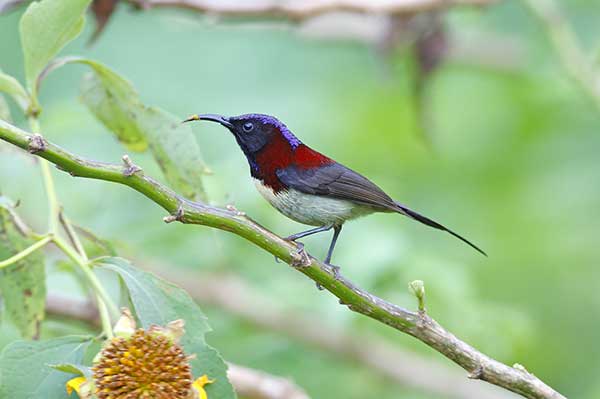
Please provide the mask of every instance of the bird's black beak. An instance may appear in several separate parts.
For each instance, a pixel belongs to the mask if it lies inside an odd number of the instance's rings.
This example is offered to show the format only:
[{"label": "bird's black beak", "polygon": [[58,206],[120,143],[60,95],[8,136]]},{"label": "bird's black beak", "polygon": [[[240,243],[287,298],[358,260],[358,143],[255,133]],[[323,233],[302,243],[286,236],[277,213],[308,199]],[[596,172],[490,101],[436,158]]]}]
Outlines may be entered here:
[{"label": "bird's black beak", "polygon": [[204,120],[209,121],[216,122],[232,130],[233,126],[227,117],[221,115],[211,114],[199,114],[201,115],[196,114],[191,116],[182,122],[184,123],[192,121]]}]

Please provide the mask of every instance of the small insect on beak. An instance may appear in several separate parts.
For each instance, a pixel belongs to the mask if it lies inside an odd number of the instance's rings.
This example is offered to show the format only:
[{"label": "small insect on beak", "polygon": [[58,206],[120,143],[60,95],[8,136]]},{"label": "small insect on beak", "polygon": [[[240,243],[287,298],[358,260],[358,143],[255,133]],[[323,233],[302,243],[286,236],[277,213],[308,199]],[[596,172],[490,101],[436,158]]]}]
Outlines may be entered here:
[{"label": "small insect on beak", "polygon": [[221,115],[211,114],[194,114],[182,122],[183,123],[194,121],[200,121],[204,120],[209,121],[216,122],[230,129],[234,127],[230,122],[228,118]]},{"label": "small insect on beak", "polygon": [[195,114],[193,115],[192,115],[183,121],[181,122],[183,123],[187,123],[187,122],[200,120],[200,119],[199,115]]}]

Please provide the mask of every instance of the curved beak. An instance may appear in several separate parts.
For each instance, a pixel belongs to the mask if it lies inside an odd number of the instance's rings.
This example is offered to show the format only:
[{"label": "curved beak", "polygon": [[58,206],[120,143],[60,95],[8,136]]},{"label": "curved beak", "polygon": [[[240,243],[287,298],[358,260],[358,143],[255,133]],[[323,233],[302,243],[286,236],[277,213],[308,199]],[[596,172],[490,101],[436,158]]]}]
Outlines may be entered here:
[{"label": "curved beak", "polygon": [[234,126],[230,123],[229,118],[221,115],[213,114],[195,114],[186,119],[182,123],[193,121],[200,121],[204,120],[209,121],[216,122],[230,129]]}]

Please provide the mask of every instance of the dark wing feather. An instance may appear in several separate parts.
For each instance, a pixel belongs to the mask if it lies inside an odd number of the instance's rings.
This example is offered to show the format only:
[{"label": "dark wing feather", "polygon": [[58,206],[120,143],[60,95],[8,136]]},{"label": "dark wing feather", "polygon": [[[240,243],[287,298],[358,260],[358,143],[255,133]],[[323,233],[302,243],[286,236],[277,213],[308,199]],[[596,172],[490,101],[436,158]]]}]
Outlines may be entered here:
[{"label": "dark wing feather", "polygon": [[354,202],[381,210],[399,211],[397,204],[380,188],[363,176],[340,164],[333,164],[314,168],[302,169],[293,165],[276,171],[277,176],[282,183],[289,187],[304,193],[318,195],[325,195]]},{"label": "dark wing feather", "polygon": [[330,165],[306,169],[302,169],[292,166],[277,170],[276,174],[280,181],[289,187],[308,194],[319,195],[325,195],[336,198],[347,200],[374,208],[383,211],[394,211],[405,215],[419,222],[439,230],[445,231],[464,242],[487,257],[485,252],[465,238],[433,220],[428,218],[393,200],[376,185],[363,176],[340,164],[335,163]]}]

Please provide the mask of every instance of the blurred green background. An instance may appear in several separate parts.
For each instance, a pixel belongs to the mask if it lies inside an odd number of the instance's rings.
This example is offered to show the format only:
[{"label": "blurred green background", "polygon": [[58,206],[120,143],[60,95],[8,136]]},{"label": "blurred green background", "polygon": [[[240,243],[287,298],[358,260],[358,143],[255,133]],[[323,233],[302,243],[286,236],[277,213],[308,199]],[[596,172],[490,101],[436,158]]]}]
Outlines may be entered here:
[{"label": "blurred green background", "polygon": [[[600,398],[600,290],[600,114],[585,95],[565,77],[543,30],[520,2],[508,1],[484,9],[452,9],[446,16],[449,36],[464,49],[486,46],[488,37],[499,38],[515,51],[509,51],[490,39],[488,53],[508,61],[501,66],[464,58],[445,61],[426,82],[429,145],[424,139],[414,95],[414,61],[408,51],[396,51],[384,56],[370,45],[354,41],[307,38],[285,23],[221,22],[184,11],[156,10],[137,13],[122,5],[95,46],[85,47],[93,26],[62,52],[98,59],[132,81],[145,103],[159,106],[183,118],[192,113],[238,114],[258,111],[278,116],[306,143],[370,177],[395,198],[470,238],[490,254],[486,259],[450,236],[393,215],[376,215],[353,222],[345,228],[334,259],[346,276],[363,288],[404,307],[417,308],[406,287],[414,278],[426,281],[428,312],[449,330],[489,355],[508,364],[519,363],[570,398]],[[55,172],[61,202],[73,220],[117,244],[120,254],[143,266],[145,262],[192,272],[225,271],[234,273],[292,315],[310,313],[314,319],[357,334],[374,335],[456,369],[454,365],[415,340],[339,306],[334,297],[316,290],[313,283],[251,244],[231,234],[200,227],[163,224],[163,211],[130,189],[108,183],[77,179]],[[390,382],[363,365],[328,354],[283,335],[259,329],[217,308],[203,306],[214,329],[207,339],[227,360],[291,377],[314,398],[440,398]],[[80,155],[99,160],[117,162],[125,151],[77,99],[83,66],[67,66],[50,75],[41,92],[42,128],[49,139]],[[245,160],[229,133],[208,123],[193,126],[205,160],[214,173],[205,179],[212,204],[232,203],[278,234],[287,235],[305,228],[276,213],[254,190]],[[45,226],[46,204],[40,174],[31,159],[0,142],[0,192],[21,202],[20,214],[41,231]],[[590,55],[598,47],[600,5],[592,1],[572,0],[562,6]],[[19,10],[0,17],[0,68],[22,79],[23,74],[18,31]],[[50,292],[78,291],[77,285],[55,266],[50,271]],[[312,254],[323,257],[329,238],[322,236],[304,240]],[[161,176],[153,160],[147,155],[130,154],[150,174]],[[73,330],[51,320],[45,326],[46,337]]]}]

